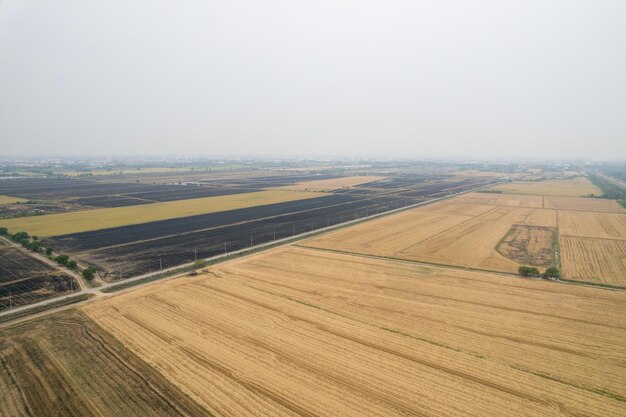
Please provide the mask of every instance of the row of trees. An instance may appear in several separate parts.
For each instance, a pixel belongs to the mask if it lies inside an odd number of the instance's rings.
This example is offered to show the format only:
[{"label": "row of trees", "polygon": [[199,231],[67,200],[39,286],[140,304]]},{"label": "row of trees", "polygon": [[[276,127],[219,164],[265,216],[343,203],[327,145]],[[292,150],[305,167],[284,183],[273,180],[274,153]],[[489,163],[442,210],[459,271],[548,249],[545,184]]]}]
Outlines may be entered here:
[{"label": "row of trees", "polygon": [[[71,270],[76,271],[78,268],[77,262],[73,260],[66,254],[61,254],[57,256],[52,256],[53,252],[51,247],[44,247],[43,248],[38,236],[30,236],[26,231],[21,231],[11,235],[6,227],[0,227],[0,235],[10,237],[11,240],[34,252],[45,254],[48,258],[53,260],[59,264],[64,266]],[[82,276],[86,279],[89,280],[93,279],[97,270],[94,266],[89,266],[81,271]]]},{"label": "row of trees", "polygon": [[560,272],[558,268],[554,267],[550,267],[546,269],[542,274],[537,267],[529,266],[520,266],[518,269],[518,273],[523,276],[531,276],[547,278],[560,278]]}]

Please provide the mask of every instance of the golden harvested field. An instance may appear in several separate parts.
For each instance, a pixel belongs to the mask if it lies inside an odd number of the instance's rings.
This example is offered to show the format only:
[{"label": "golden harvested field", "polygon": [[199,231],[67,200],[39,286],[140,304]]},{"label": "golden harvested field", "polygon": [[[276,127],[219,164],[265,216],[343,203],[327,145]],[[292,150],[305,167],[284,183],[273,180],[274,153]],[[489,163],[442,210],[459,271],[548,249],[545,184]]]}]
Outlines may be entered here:
[{"label": "golden harvested field", "polygon": [[331,191],[343,188],[347,188],[362,184],[378,181],[387,178],[382,176],[352,176],[348,177],[343,177],[319,180],[307,181],[301,182],[291,185],[281,187],[277,187],[277,189],[281,189],[293,191],[313,191],[320,192]]},{"label": "golden harvested field", "polygon": [[594,212],[572,211],[560,210],[558,216],[560,235],[613,239],[626,239],[626,213],[622,214]]},{"label": "golden harvested field", "polygon": [[492,189],[499,190],[505,193],[516,194],[527,194],[532,195],[551,196],[580,197],[592,194],[596,196],[602,195],[602,191],[594,185],[586,177],[577,177],[570,179],[553,179],[544,181],[530,182],[515,182],[495,185]]},{"label": "golden harvested field", "polygon": [[590,281],[619,286],[626,286],[626,240],[583,238],[562,236],[560,242],[563,272],[566,278],[577,280]]},{"label": "golden harvested field", "polygon": [[24,202],[28,200],[16,197],[1,195],[0,196],[0,205],[17,203],[20,202]]},{"label": "golden harvested field", "polygon": [[543,199],[541,196],[519,195],[512,195],[475,192],[462,195],[456,198],[460,201],[471,204],[501,205],[519,207],[528,207],[543,208]]},{"label": "golden harvested field", "polygon": [[471,198],[458,197],[452,200],[440,202],[368,222],[309,240],[303,243],[307,246],[403,259],[505,272],[516,272],[519,264],[516,258],[510,259],[504,256],[495,249],[515,224],[543,227],[556,227],[555,211],[529,207],[464,204],[465,201],[475,201]]},{"label": "golden harvested field", "polygon": [[207,416],[211,415],[144,362],[126,349],[116,340],[83,315],[72,309],[43,318],[0,330],[0,417],[51,416],[75,417],[131,416]]},{"label": "golden harvested field", "polygon": [[318,196],[312,193],[280,190],[267,190],[257,192],[191,199],[141,205],[81,211],[30,217],[0,220],[0,225],[8,228],[10,232],[26,231],[33,235],[38,235],[44,237],[60,235],[163,220],[217,212],[305,199],[314,198]]},{"label": "golden harvested field", "polygon": [[626,213],[624,209],[620,204],[613,200],[593,198],[580,198],[554,197],[546,196],[544,199],[544,207],[546,208],[562,210],[569,210],[592,211],[616,213]]},{"label": "golden harvested field", "polygon": [[419,267],[413,264],[292,247],[270,251],[213,267],[206,274],[163,282],[87,304],[82,310],[216,416],[495,416],[623,416],[626,412],[626,325],[626,294],[466,271]]}]

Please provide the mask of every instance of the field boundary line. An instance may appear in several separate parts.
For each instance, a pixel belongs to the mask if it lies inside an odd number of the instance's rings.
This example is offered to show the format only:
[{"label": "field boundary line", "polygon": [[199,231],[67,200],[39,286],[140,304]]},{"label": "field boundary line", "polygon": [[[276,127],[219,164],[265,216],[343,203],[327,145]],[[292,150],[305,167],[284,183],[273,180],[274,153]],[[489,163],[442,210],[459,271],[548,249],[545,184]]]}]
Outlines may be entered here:
[{"label": "field boundary line", "polygon": [[626,291],[626,287],[607,284],[597,283],[589,281],[579,281],[561,278],[559,279],[547,279],[536,277],[524,277],[518,274],[511,272],[498,271],[469,267],[458,266],[417,260],[413,260],[393,257],[363,253],[346,251],[299,244],[292,245],[299,248],[336,253],[352,256],[406,263],[447,269],[464,270],[470,272],[480,272],[526,280],[530,279],[535,281],[548,282],[558,284],[568,284],[577,285],[599,289],[619,291]]}]

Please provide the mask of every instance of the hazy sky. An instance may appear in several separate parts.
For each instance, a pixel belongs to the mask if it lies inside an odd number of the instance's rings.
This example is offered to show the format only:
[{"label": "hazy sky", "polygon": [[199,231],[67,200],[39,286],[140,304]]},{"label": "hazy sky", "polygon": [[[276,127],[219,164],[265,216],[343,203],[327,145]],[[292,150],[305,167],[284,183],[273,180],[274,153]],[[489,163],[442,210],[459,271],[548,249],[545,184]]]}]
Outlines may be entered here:
[{"label": "hazy sky", "polygon": [[254,154],[346,154],[395,156],[523,156],[613,158],[626,158],[626,1],[527,0],[333,1],[264,1],[0,0],[0,155],[29,154]]}]

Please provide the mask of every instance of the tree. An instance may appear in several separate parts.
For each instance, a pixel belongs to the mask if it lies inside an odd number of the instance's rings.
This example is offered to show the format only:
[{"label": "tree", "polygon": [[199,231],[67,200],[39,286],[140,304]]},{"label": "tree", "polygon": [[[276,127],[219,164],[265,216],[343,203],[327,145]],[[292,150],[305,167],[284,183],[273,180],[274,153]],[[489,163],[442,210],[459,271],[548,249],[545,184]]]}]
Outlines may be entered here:
[{"label": "tree", "polygon": [[45,254],[49,256],[51,255],[53,251],[51,247],[46,247],[45,252]]},{"label": "tree", "polygon": [[0,227],[0,235],[1,235],[5,236],[8,235],[8,229],[5,227]]},{"label": "tree", "polygon": [[96,268],[92,266],[89,266],[89,267],[83,270],[82,273],[83,277],[87,280],[92,280],[95,274],[96,270]]},{"label": "tree", "polygon": [[65,265],[70,269],[75,269],[77,266],[77,264],[75,260],[68,260],[67,264]]},{"label": "tree", "polygon": [[12,235],[12,240],[16,242],[21,243],[29,237],[28,233],[24,231],[20,231]]},{"label": "tree", "polygon": [[62,255],[58,255],[54,260],[58,263],[63,265],[67,265],[69,260],[69,256],[65,254],[60,254]]},{"label": "tree", "polygon": [[33,235],[35,236],[32,236],[32,240],[36,241],[40,239],[39,238],[37,235]]},{"label": "tree", "polygon": [[551,268],[547,268],[543,275],[546,278],[560,278],[560,272],[558,268],[554,267],[549,267]]},{"label": "tree", "polygon": [[30,242],[25,246],[32,251],[37,252],[40,250],[41,245],[39,241],[32,241],[34,242]]},{"label": "tree", "polygon": [[537,276],[540,274],[538,269],[536,267],[526,266],[520,266],[518,269],[518,273],[523,276]]}]

